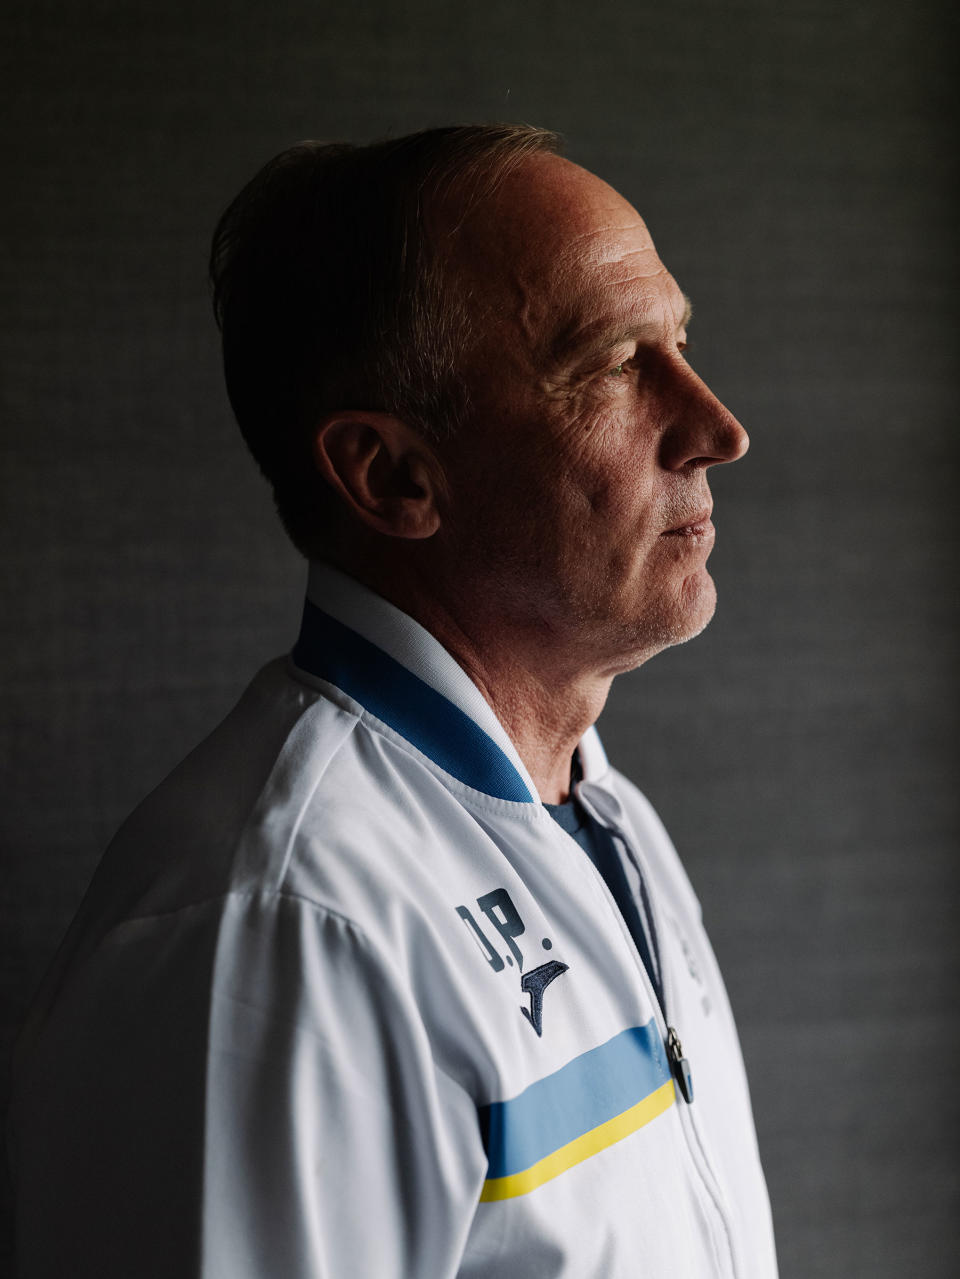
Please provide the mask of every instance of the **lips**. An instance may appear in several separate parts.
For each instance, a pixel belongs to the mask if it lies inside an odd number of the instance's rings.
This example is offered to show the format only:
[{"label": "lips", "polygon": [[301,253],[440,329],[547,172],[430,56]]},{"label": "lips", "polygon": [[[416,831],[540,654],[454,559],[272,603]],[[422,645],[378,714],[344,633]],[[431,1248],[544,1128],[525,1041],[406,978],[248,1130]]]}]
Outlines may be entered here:
[{"label": "lips", "polygon": [[714,531],[710,517],[713,507],[707,506],[699,511],[692,513],[675,526],[665,531],[663,536],[680,537],[702,537]]}]

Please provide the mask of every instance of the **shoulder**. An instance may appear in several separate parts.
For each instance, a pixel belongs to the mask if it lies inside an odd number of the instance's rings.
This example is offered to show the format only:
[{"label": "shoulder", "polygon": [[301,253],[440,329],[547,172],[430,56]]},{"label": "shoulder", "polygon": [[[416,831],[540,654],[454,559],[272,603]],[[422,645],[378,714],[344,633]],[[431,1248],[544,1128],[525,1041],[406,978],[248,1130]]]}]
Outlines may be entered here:
[{"label": "shoulder", "polygon": [[488,838],[451,789],[450,779],[419,751],[333,686],[303,684],[279,660],[262,670],[227,717],[139,807],[121,829],[96,875],[89,904],[103,928],[124,920],[159,917],[218,900],[261,904],[245,911],[249,920],[274,896],[281,918],[309,908],[323,913],[325,936],[347,925],[388,950],[404,944],[396,935],[416,915],[428,920],[457,886],[472,852]]},{"label": "shoulder", "polygon": [[90,891],[95,897],[112,898],[119,913],[150,915],[167,913],[230,893],[260,887],[246,878],[240,854],[251,825],[264,820],[264,795],[270,796],[274,850],[282,843],[284,828],[358,721],[356,713],[291,678],[282,658],[262,668],[224,719],[134,810],[119,829],[98,868]]}]

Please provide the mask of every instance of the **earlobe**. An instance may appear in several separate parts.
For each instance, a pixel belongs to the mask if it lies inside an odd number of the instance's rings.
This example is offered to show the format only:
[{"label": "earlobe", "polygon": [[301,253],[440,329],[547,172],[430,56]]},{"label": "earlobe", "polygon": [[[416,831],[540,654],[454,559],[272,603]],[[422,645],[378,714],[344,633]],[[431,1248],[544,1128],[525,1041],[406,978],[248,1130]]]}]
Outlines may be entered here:
[{"label": "earlobe", "polygon": [[370,528],[387,536],[409,539],[432,537],[440,525],[438,498],[440,474],[437,459],[421,436],[399,419],[385,413],[347,410],[332,414],[318,424],[314,437],[314,458],[317,468],[351,515]]}]

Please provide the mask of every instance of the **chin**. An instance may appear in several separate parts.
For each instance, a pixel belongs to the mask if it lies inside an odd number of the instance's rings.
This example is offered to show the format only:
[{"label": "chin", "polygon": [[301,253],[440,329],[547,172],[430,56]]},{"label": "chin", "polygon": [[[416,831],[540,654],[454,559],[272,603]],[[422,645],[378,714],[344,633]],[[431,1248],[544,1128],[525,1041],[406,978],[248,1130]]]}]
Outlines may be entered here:
[{"label": "chin", "polygon": [[705,630],[712,618],[713,614],[713,609],[710,613],[703,616],[683,629],[672,642],[676,645],[685,643],[699,636]]},{"label": "chin", "polygon": [[646,611],[634,630],[637,659],[631,664],[636,666],[668,648],[687,642],[702,633],[714,615],[716,604],[716,590],[712,577],[704,570],[685,579],[679,592],[670,598],[661,600],[658,608]]},{"label": "chin", "polygon": [[705,568],[685,579],[681,589],[679,603],[680,620],[685,639],[693,638],[703,631],[714,615],[717,602],[716,586],[709,572]]},{"label": "chin", "polygon": [[711,576],[704,569],[703,572],[685,580],[681,594],[676,627],[673,644],[683,643],[701,634],[714,616],[717,599],[716,588]]}]

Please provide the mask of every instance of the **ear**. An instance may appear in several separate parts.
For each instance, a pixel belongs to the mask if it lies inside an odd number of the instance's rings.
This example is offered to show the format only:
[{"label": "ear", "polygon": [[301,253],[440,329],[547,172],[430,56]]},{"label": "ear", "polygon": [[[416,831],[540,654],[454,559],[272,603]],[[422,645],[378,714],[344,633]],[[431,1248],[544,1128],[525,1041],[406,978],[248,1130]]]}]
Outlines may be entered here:
[{"label": "ear", "polygon": [[440,524],[439,498],[442,484],[442,469],[432,449],[417,432],[399,419],[379,411],[343,410],[326,416],[317,426],[314,438],[314,458],[319,471],[357,519],[377,532],[396,538],[419,539],[433,536]]}]

